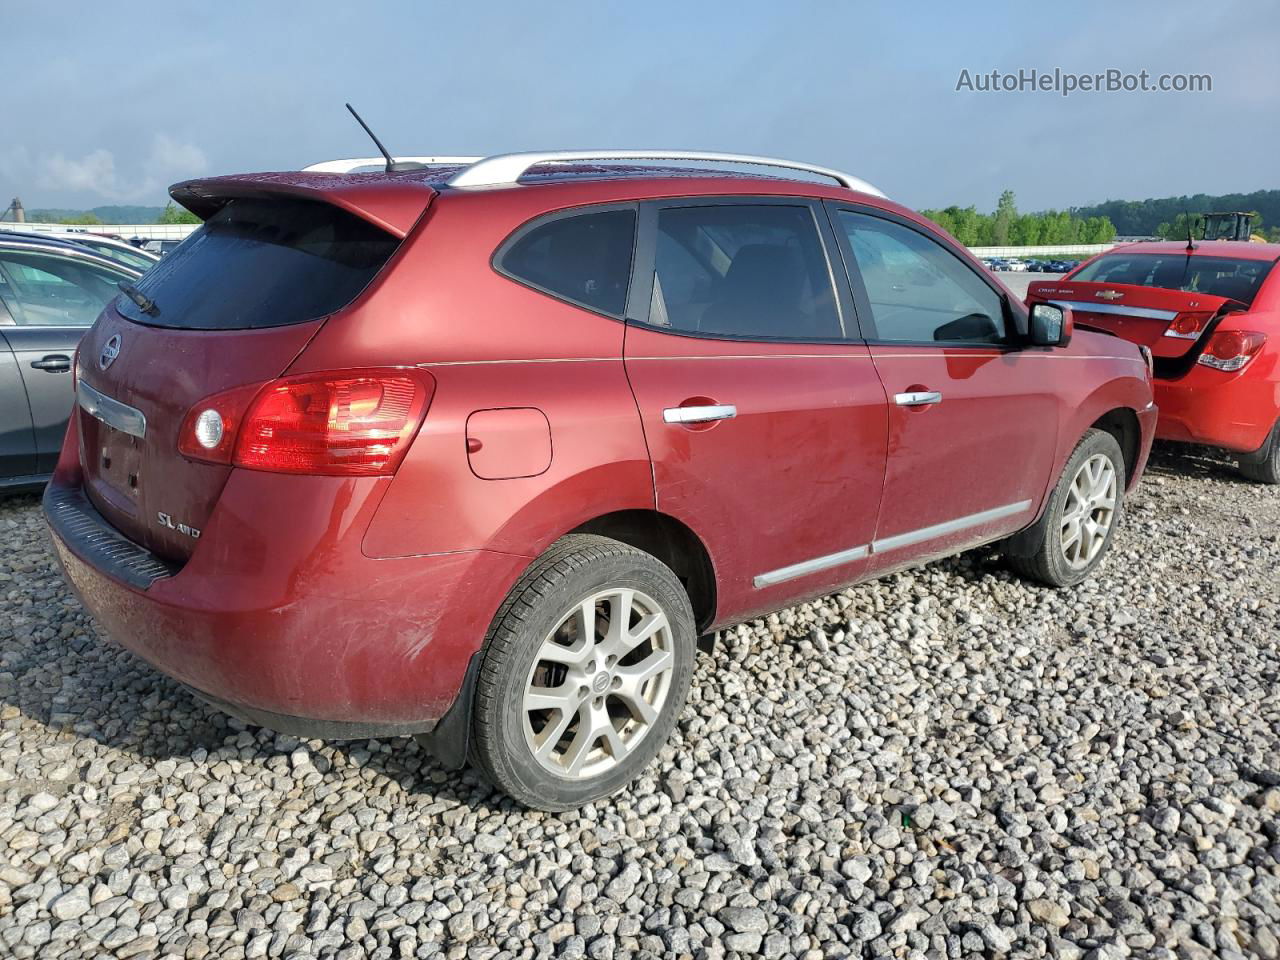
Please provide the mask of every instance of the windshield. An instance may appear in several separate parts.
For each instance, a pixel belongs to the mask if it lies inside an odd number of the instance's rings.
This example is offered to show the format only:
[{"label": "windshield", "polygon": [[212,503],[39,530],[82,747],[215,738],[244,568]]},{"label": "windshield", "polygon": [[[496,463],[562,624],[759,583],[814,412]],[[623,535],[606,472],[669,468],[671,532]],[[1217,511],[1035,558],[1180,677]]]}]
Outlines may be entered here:
[{"label": "windshield", "polygon": [[137,290],[156,305],[152,312],[144,312],[128,297],[118,297],[114,306],[122,315],[138,323],[173,328],[213,330],[254,329],[300,323],[331,314],[346,306],[368,285],[399,245],[400,240],[373,225],[332,205],[311,201],[268,199],[233,199],[136,282]]},{"label": "windshield", "polygon": [[1188,291],[1229,298],[1249,306],[1273,265],[1272,261],[1178,254],[1116,253],[1101,257],[1085,267],[1070,279],[1085,282],[1127,284]]}]

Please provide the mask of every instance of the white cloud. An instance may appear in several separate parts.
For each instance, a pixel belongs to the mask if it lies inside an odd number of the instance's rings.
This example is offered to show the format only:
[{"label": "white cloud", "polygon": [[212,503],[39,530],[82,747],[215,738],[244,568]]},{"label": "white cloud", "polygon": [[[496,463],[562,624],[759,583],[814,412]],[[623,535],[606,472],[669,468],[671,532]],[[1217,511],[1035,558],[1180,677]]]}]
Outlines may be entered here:
[{"label": "white cloud", "polygon": [[17,172],[7,167],[27,167],[28,176],[34,172],[36,185],[45,190],[92,193],[106,200],[121,202],[153,199],[164,192],[170,183],[202,174],[209,167],[205,154],[195,145],[177,140],[163,133],[156,133],[149,150],[131,173],[118,170],[114,153],[104,148],[97,148],[78,158],[69,158],[60,151],[35,160],[24,152],[0,157],[0,169],[10,176]]}]

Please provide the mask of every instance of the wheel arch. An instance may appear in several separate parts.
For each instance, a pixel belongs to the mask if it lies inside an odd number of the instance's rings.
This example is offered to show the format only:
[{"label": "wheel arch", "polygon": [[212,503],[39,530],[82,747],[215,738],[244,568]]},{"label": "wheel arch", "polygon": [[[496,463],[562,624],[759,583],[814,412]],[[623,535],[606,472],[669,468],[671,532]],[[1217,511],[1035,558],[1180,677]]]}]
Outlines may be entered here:
[{"label": "wheel arch", "polygon": [[1126,479],[1126,490],[1131,489],[1136,478],[1142,439],[1141,428],[1136,411],[1128,407],[1116,407],[1099,417],[1090,424],[1090,429],[1098,429],[1109,433],[1116,439],[1124,459]]},{"label": "wheel arch", "polygon": [[698,631],[705,631],[715,620],[717,605],[716,581],[714,564],[704,542],[691,528],[671,515],[652,509],[623,509],[600,515],[580,524],[565,534],[589,533],[612,538],[650,554],[671,568],[683,584],[689,596]]}]

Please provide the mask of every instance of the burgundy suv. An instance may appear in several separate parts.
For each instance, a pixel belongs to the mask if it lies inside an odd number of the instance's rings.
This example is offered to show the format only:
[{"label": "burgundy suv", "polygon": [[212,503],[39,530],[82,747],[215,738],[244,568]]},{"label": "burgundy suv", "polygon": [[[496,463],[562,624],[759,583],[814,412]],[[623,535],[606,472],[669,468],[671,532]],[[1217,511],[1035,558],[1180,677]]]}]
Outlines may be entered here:
[{"label": "burgundy suv", "polygon": [[619,790],[655,755],[682,712],[699,635],[886,572],[997,540],[1016,570],[1055,587],[1077,583],[1101,561],[1144,466],[1156,417],[1148,365],[1136,344],[1072,327],[1069,311],[1044,303],[1029,312],[945,233],[854,177],[790,162],[711,155],[609,152],[513,155],[364,174],[359,160],[309,171],[232,176],[179,183],[170,193],[206,223],[101,314],[78,355],[78,403],[44,507],[65,572],[84,604],[117,641],[226,711],[280,731],[334,738],[416,734],[448,764],[472,760],[502,789],[528,805],[561,810]]}]

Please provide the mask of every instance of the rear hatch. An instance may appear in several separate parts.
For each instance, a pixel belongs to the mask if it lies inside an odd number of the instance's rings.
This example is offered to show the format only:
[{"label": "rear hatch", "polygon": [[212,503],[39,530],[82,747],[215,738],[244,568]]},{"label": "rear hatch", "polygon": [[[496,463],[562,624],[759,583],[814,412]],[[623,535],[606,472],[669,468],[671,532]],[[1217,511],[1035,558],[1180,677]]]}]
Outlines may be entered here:
[{"label": "rear hatch", "polygon": [[[348,196],[331,197],[326,191],[275,190],[257,180],[237,178],[178,185],[172,193],[208,220],[204,225],[107,307],[81,345],[78,362],[80,453],[86,494],[105,518],[125,536],[168,560],[182,562],[191,554],[233,467],[191,460],[178,453],[178,432],[188,411],[203,399],[227,389],[273,380],[285,371],[329,317],[353,302],[387,263],[434,193],[425,184],[401,222],[387,218],[388,204],[365,211]],[[112,406],[111,401],[133,408],[145,419],[145,428],[127,408],[122,417],[89,411]]]},{"label": "rear hatch", "polygon": [[1033,282],[1028,288],[1027,303],[1052,302],[1071,306],[1076,323],[1106,330],[1132,342],[1148,347],[1156,358],[1176,359],[1188,355],[1204,337],[1220,313],[1233,309],[1243,309],[1244,305],[1228,298],[1196,292],[1139,285],[1062,280]]}]

